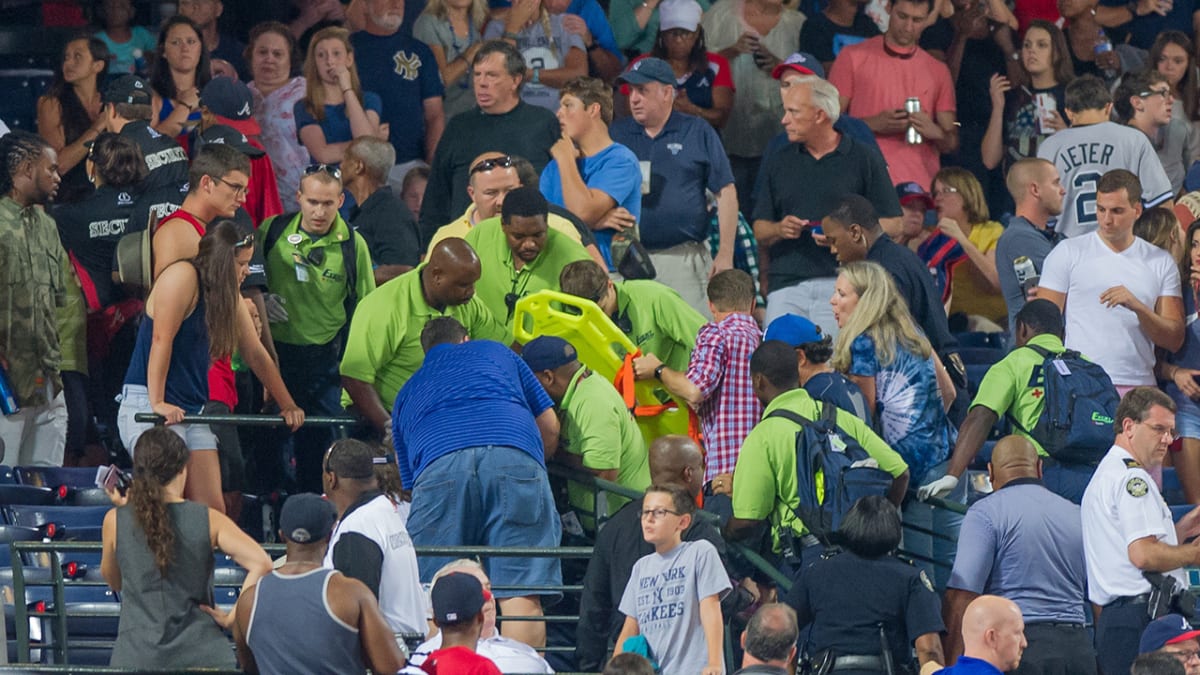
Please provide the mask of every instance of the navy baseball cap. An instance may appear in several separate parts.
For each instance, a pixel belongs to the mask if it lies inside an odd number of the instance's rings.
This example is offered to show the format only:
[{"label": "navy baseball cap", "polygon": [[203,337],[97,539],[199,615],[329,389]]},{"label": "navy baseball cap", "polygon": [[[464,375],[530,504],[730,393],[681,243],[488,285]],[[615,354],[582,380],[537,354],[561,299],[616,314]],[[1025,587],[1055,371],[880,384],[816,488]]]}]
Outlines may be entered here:
[{"label": "navy baseball cap", "polygon": [[280,529],[284,538],[295,543],[307,544],[317,542],[329,536],[338,517],[334,508],[325,498],[313,493],[302,493],[291,496],[285,501],[280,513]]},{"label": "navy baseball cap", "polygon": [[917,182],[902,182],[896,186],[897,197],[901,205],[907,205],[917,201],[921,201],[927,210],[935,208],[934,202],[931,196]]},{"label": "navy baseball cap", "polygon": [[454,624],[472,619],[480,613],[485,602],[484,590],[480,581],[473,575],[461,572],[453,572],[437,579],[430,592],[431,603],[435,622],[439,624]]},{"label": "navy baseball cap", "polygon": [[553,370],[577,360],[577,353],[574,347],[563,338],[556,336],[540,336],[530,341],[523,347],[521,355],[527,366],[534,372]]},{"label": "navy baseball cap", "polygon": [[134,75],[123,75],[110,82],[104,89],[102,97],[102,103],[122,103],[138,105],[150,105],[152,101],[151,89],[148,83],[143,79]]},{"label": "navy baseball cap", "polygon": [[804,317],[796,314],[785,314],[778,317],[769,324],[763,338],[764,341],[776,340],[784,342],[794,347],[798,347],[803,344],[820,342],[827,337],[820,328]]},{"label": "navy baseball cap", "polygon": [[792,70],[801,74],[808,75],[814,75],[825,80],[825,72],[823,67],[819,61],[812,55],[806,52],[796,52],[787,57],[784,61],[775,67],[772,72],[773,79],[780,79],[786,70]]},{"label": "navy baseball cap", "polygon": [[1139,654],[1143,654],[1156,651],[1168,645],[1200,637],[1200,630],[1195,630],[1181,614],[1168,614],[1149,623],[1142,634],[1139,645]]},{"label": "navy baseball cap", "polygon": [[634,85],[645,84],[651,82],[657,82],[673,86],[677,86],[677,81],[671,66],[664,60],[654,57],[646,57],[635,62],[619,77],[618,81]]},{"label": "navy baseball cap", "polygon": [[253,116],[253,100],[251,92],[246,84],[232,78],[223,76],[214,78],[200,91],[200,102],[214,114],[221,123],[231,127],[246,135],[261,135],[261,128]]},{"label": "navy baseball cap", "polygon": [[238,130],[223,124],[214,124],[199,135],[200,145],[214,144],[223,144],[232,147],[252,159],[262,157],[266,152],[250,144],[246,136]]}]

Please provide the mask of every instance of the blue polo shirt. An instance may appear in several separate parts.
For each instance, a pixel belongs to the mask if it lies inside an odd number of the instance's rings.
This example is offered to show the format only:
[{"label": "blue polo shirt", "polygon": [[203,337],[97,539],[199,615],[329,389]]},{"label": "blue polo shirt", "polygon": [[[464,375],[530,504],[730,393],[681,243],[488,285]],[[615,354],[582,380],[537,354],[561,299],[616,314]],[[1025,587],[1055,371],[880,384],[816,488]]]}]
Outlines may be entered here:
[{"label": "blue polo shirt", "polygon": [[[588,188],[600,190],[611,197],[617,205],[626,208],[640,224],[642,203],[641,186],[641,172],[638,158],[630,149],[619,143],[615,142],[594,155],[576,160],[581,177]],[[545,198],[550,202],[566,208],[557,160],[552,160],[544,169],[540,178],[540,189]],[[598,248],[611,270],[614,266],[611,255],[612,230],[595,231]]]},{"label": "blue polo shirt", "polygon": [[651,169],[650,192],[642,196],[641,240],[648,249],[663,249],[690,241],[707,242],[710,227],[705,190],[716,193],[734,181],[729,161],[717,133],[709,123],[695,116],[673,112],[658,135],[652,138],[646,134],[644,127],[631,117],[622,118],[611,125],[610,134],[615,141],[628,147],[640,161],[649,161]]},{"label": "blue polo shirt", "polygon": [[437,63],[428,46],[412,37],[406,29],[390,36],[377,36],[364,31],[355,32],[349,37],[355,52],[355,61],[363,89],[377,93],[382,101],[381,122],[390,123],[389,139],[396,151],[397,164],[417,159],[425,159],[425,128],[423,103],[426,99],[443,97],[444,89]]},{"label": "blue polo shirt", "polygon": [[955,665],[936,671],[934,675],[1003,675],[1001,671],[989,662],[980,659],[964,656],[959,657]]},{"label": "blue polo shirt", "polygon": [[541,436],[534,419],[554,404],[532,372],[508,346],[489,340],[476,340],[456,345],[439,345],[429,350],[421,367],[406,383],[397,395],[393,410],[393,438],[403,485],[412,486],[417,478],[432,462],[457,450],[493,445],[511,447],[524,451],[544,466],[545,462]]},{"label": "blue polo shirt", "polygon": [[1086,580],[1080,506],[1049,491],[1036,479],[1017,479],[971,506],[962,522],[958,549],[948,587],[980,594],[992,594],[1008,598],[1018,605],[1026,623],[1055,622],[1083,624]]}]

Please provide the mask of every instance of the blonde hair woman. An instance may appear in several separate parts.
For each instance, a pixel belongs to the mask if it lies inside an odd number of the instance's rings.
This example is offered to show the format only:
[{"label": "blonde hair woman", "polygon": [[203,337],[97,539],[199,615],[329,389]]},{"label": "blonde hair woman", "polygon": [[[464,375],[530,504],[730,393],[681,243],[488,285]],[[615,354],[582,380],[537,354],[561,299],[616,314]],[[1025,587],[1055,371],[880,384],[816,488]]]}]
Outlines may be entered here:
[{"label": "blonde hair woman", "polygon": [[[915,486],[945,476],[947,460],[957,434],[944,413],[956,397],[953,385],[926,337],[921,333],[896,289],[890,273],[877,263],[862,261],[843,266],[837,278],[831,304],[839,329],[831,365],[859,386],[884,440],[906,460]],[[961,518],[941,508],[933,515],[926,505],[911,500],[905,507],[905,521],[923,522],[926,529],[955,534]],[[906,535],[906,548],[945,560],[953,554],[953,543],[940,539]],[[946,499],[965,502],[965,480]],[[949,570],[937,569],[938,577],[947,577]]]},{"label": "blonde hair woman", "polygon": [[362,91],[354,60],[354,50],[349,39],[349,31],[339,27],[330,27],[318,31],[312,38],[303,69],[307,93],[294,107],[295,124],[301,141],[314,162],[325,164],[337,164],[343,161],[346,149],[352,140],[361,136],[374,136],[387,139],[386,125],[380,125],[382,101],[376,93]]},{"label": "blonde hair woman", "polygon": [[414,24],[412,35],[429,46],[436,60],[445,88],[444,110],[446,119],[472,108],[475,103],[470,77],[474,58],[483,42],[481,32],[487,20],[487,2],[483,0],[429,0],[425,9]]}]

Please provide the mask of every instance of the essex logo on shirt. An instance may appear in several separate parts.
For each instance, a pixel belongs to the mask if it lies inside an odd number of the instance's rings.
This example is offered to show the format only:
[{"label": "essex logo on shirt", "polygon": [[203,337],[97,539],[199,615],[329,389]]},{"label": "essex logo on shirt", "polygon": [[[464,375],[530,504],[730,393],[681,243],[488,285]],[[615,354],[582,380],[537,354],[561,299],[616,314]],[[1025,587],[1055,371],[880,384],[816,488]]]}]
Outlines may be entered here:
[{"label": "essex logo on shirt", "polygon": [[394,71],[406,80],[413,80],[417,78],[422,64],[420,57],[416,53],[410,54],[402,50],[397,52],[392,56],[395,64]]}]

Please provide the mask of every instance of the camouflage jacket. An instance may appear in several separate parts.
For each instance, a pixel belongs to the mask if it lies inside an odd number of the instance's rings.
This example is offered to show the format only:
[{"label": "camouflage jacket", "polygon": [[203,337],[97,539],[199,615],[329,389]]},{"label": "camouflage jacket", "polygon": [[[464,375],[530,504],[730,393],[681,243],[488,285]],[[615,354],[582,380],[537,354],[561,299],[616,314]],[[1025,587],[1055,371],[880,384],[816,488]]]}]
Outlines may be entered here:
[{"label": "camouflage jacket", "polygon": [[8,375],[19,404],[25,408],[47,404],[45,386],[49,380],[57,393],[62,387],[60,372],[61,353],[58,324],[59,314],[65,306],[69,260],[60,242],[55,222],[40,205],[23,208],[9,197],[0,197],[0,354],[9,362]]}]

